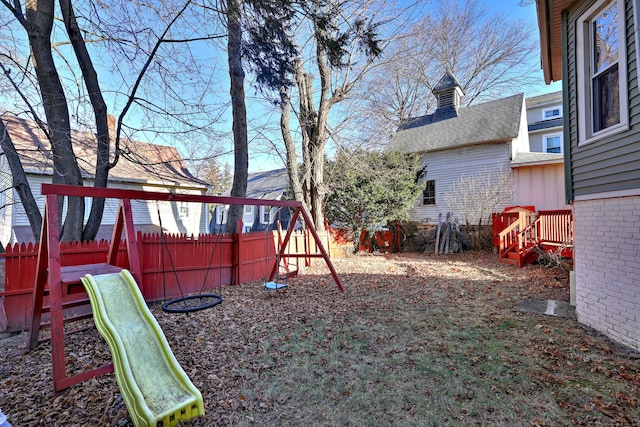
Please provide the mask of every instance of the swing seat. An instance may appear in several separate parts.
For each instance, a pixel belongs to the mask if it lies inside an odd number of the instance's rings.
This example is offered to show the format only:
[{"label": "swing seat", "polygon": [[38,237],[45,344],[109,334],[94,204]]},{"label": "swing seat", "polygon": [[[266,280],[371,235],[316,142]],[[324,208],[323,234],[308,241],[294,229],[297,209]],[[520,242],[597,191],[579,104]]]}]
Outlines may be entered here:
[{"label": "swing seat", "polygon": [[264,283],[265,288],[271,290],[278,290],[286,288],[289,285],[286,283],[278,283],[274,281],[270,281]]}]

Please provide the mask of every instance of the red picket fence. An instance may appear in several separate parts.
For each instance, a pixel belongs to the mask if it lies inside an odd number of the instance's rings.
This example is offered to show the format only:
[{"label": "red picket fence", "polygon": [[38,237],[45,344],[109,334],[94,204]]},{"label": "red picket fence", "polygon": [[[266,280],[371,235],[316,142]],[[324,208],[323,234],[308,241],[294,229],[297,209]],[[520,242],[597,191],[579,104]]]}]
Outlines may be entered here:
[{"label": "red picket fence", "polygon": [[[279,247],[277,232],[259,232],[231,235],[227,234],[198,236],[147,234],[137,232],[137,239],[142,271],[141,291],[146,301],[166,300],[204,291],[214,291],[220,287],[263,279],[268,276],[275,261],[275,256]],[[5,253],[0,255],[5,259],[5,291],[0,293],[0,305],[3,297],[9,332],[28,328],[30,323],[39,243],[8,245]],[[104,241],[61,243],[61,264],[67,266],[106,262],[110,242]],[[286,250],[287,254],[319,253],[306,232],[293,232]],[[121,244],[116,264],[127,269],[126,245]],[[311,258],[302,260],[293,259],[289,265],[291,271],[302,268],[311,262]],[[330,247],[329,233],[321,233],[320,237],[327,251]],[[82,293],[78,297],[87,296]]]}]

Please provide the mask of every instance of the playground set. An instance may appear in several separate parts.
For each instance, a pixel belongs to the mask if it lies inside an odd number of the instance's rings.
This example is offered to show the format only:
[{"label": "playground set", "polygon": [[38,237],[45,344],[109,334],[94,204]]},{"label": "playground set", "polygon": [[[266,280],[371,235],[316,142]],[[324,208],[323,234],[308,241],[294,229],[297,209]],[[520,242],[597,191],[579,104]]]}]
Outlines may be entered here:
[{"label": "playground set", "polygon": [[[287,265],[290,258],[323,257],[339,290],[343,291],[344,287],[306,211],[301,202],[181,194],[43,184],[40,192],[46,197],[34,290],[27,351],[34,349],[41,341],[39,331],[46,326],[50,329],[54,393],[58,394],[67,388],[92,378],[115,371],[116,380],[135,426],[174,426],[181,420],[187,420],[204,414],[204,405],[201,394],[176,360],[158,323],[149,310],[140,290],[142,276],[130,200],[144,200],[266,206],[293,209],[292,219],[283,239],[279,241],[275,262],[265,282],[265,289],[277,290],[286,287],[286,280],[281,280],[280,270],[284,265],[287,275],[291,274]],[[63,265],[60,250],[57,201],[59,196],[111,198],[119,200],[119,207],[106,262],[78,265]],[[65,310],[91,305],[95,325],[109,346],[113,363],[69,376],[66,369],[64,324],[79,319],[83,316],[65,316]],[[298,217],[303,220],[320,253],[291,254],[285,251]],[[214,306],[222,301],[221,295],[201,292],[190,295],[183,295],[178,300],[196,299],[197,303],[188,310],[172,310],[172,304],[165,304],[164,308],[171,312],[190,311]],[[127,260],[126,267],[116,263],[121,244],[126,247]],[[42,314],[49,312],[50,322],[42,322]],[[172,269],[177,268],[171,259]]]}]

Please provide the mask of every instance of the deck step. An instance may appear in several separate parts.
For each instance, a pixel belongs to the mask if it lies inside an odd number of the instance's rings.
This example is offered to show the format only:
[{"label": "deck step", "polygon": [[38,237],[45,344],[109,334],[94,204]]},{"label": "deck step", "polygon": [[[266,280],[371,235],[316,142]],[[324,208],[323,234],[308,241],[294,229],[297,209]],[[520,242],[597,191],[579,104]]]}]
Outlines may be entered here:
[{"label": "deck step", "polygon": [[517,259],[505,258],[501,258],[500,261],[504,263],[509,264],[516,266],[518,266],[518,262]]},{"label": "deck step", "polygon": [[518,260],[519,256],[520,255],[516,252],[508,252],[507,254],[507,258],[513,260]]}]

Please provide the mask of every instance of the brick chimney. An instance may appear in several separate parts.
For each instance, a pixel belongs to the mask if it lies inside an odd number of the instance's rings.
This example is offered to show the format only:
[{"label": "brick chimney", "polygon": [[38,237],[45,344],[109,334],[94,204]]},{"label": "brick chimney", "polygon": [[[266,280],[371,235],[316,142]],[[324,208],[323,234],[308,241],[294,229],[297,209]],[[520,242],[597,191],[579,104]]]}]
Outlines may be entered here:
[{"label": "brick chimney", "polygon": [[107,119],[108,128],[109,130],[109,134],[111,138],[115,138],[116,120],[115,116],[108,114]]}]

